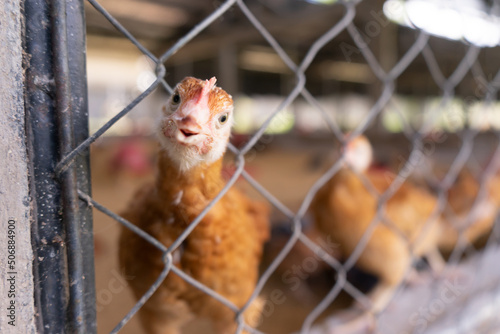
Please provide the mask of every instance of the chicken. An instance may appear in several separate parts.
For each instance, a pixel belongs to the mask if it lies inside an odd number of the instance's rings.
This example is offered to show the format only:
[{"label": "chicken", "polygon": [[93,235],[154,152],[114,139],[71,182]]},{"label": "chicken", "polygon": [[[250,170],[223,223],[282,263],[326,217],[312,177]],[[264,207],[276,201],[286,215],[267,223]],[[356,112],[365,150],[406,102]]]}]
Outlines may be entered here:
[{"label": "chicken", "polygon": [[[360,269],[376,276],[379,280],[378,284],[370,293],[374,313],[381,311],[388,303],[395,289],[402,281],[406,272],[412,264],[409,243],[413,245],[413,252],[418,256],[432,254],[432,260],[435,261],[440,227],[439,222],[433,219],[425,230],[423,227],[430,218],[437,204],[437,200],[426,189],[420,188],[406,181],[385,204],[385,215],[393,225],[394,229],[379,221],[356,263]],[[379,193],[385,192],[391,184],[390,173],[369,169],[373,156],[371,144],[363,135],[354,139],[346,146],[344,160],[353,170],[344,166],[318,191],[311,205],[311,209],[317,229],[339,244],[340,251],[344,259],[352,254],[377,212],[378,200],[366,187],[357,173],[364,174]]]},{"label": "chicken", "polygon": [[448,202],[443,214],[442,220],[443,230],[442,236],[439,241],[440,248],[445,252],[451,252],[458,241],[460,231],[463,231],[465,237],[468,242],[472,243],[490,231],[495,221],[500,204],[500,175],[494,175],[488,182],[485,196],[472,209],[480,190],[480,186],[478,182],[474,177],[470,170],[464,169],[459,174],[453,185],[449,189],[447,195]]},{"label": "chicken", "polygon": [[[160,144],[157,175],[154,183],[146,186],[135,195],[123,217],[154,237],[166,246],[170,246],[223,188],[225,184],[221,176],[222,160],[229,139],[232,120],[233,103],[230,95],[215,85],[215,78],[205,81],[188,77],[177,85],[168,103],[163,109],[157,132]],[[269,205],[253,201],[232,187],[209,211],[173,254],[174,265],[190,276],[226,298],[237,306],[242,307],[253,293],[258,277],[258,268],[263,249],[263,243],[269,238]],[[146,332],[168,334],[181,333],[181,327],[194,318],[210,318],[216,333],[234,333],[236,329],[235,313],[218,301],[184,281],[171,271],[158,289],[140,310],[139,315]],[[130,285],[137,300],[145,293],[163,269],[162,254],[147,241],[124,227],[119,242],[119,262],[125,277],[131,277]],[[254,326],[259,317],[261,303],[255,302],[250,305],[244,315],[247,325]]]},{"label": "chicken", "polygon": [[119,175],[123,173],[134,177],[138,177],[146,175],[150,173],[152,169],[149,153],[142,143],[140,143],[136,138],[133,137],[127,138],[120,142],[117,148],[113,153],[108,168],[109,172],[108,172],[111,177]]}]

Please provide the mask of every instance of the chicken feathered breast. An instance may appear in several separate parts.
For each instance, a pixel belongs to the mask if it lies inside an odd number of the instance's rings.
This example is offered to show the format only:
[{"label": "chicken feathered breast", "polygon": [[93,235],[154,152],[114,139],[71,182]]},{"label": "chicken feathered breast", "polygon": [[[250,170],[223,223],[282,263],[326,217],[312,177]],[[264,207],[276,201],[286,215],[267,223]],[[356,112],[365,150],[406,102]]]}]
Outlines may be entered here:
[{"label": "chicken feathered breast", "polygon": [[[437,204],[437,200],[429,192],[406,181],[385,204],[385,216],[394,226],[390,227],[379,221],[355,265],[361,269],[378,277],[380,281],[371,294],[374,311],[382,310],[388,302],[392,292],[403,279],[404,275],[411,265],[410,243],[413,245],[413,251],[418,255],[429,253],[435,254],[440,226],[432,220],[428,228],[424,228]],[[391,174],[380,170],[368,170],[372,160],[372,149],[368,140],[362,136],[354,139],[345,149],[345,162],[352,167],[343,167],[318,191],[311,205],[317,228],[326,236],[330,236],[337,243],[344,259],[348,258],[354,251],[377,213],[379,199],[369,191],[358,174],[363,174],[379,193],[384,193],[389,187],[392,181]]]},{"label": "chicken feathered breast", "polygon": [[[140,190],[123,213],[123,217],[153,236],[166,246],[170,246],[221,190],[225,184],[221,176],[222,156],[226,149],[232,121],[233,103],[230,95],[215,85],[215,78],[205,81],[189,77],[178,83],[168,103],[163,109],[158,126],[158,135],[160,146],[156,181]],[[268,208],[266,204],[252,201],[236,189],[231,188],[204,217],[174,253],[174,264],[190,276],[223,296],[240,308],[247,302],[256,284],[263,245],[269,236]],[[206,317],[212,320],[216,333],[234,333],[236,328],[235,313],[208,295],[187,283],[171,271],[159,288],[139,311],[140,318],[147,333],[178,334],[185,323],[196,317]],[[149,288],[163,269],[162,254],[147,241],[128,229],[123,228],[119,244],[119,261],[125,276],[130,278],[130,285],[136,297],[140,298]],[[260,314],[259,303],[253,303],[245,314],[246,323],[253,327]]]}]

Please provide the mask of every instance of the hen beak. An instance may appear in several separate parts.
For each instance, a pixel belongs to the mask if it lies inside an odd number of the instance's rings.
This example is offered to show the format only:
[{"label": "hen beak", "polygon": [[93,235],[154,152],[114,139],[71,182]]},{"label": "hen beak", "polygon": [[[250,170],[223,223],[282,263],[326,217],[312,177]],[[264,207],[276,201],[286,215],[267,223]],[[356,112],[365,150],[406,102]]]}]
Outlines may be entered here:
[{"label": "hen beak", "polygon": [[198,139],[200,134],[201,134],[203,129],[198,120],[190,115],[176,120],[177,130],[176,138],[179,142],[188,144],[193,143]]}]

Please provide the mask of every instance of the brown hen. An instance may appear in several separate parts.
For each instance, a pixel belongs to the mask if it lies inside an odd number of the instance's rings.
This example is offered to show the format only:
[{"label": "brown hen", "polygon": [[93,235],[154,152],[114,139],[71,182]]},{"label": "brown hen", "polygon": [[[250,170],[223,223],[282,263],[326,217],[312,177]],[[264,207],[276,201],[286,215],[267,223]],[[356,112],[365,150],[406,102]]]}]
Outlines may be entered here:
[{"label": "brown hen", "polygon": [[479,195],[480,185],[470,170],[464,169],[459,174],[453,185],[449,189],[447,195],[448,202],[443,215],[443,233],[439,243],[440,248],[445,252],[451,252],[458,241],[460,232],[463,234],[467,242],[473,243],[491,230],[496,220],[497,212],[500,207],[500,175],[495,175],[485,184],[486,190],[484,195],[476,204],[477,196]]},{"label": "brown hen", "polygon": [[[436,221],[429,221],[428,228],[423,228],[436,207],[437,201],[429,192],[406,181],[385,204],[385,216],[393,226],[388,226],[379,221],[356,263],[359,268],[378,277],[379,282],[370,295],[373,304],[371,309],[376,312],[383,309],[389,301],[395,288],[401,283],[407,270],[410,269],[412,256],[410,247],[412,243],[414,253],[419,256],[430,253],[434,261],[440,228]],[[317,228],[326,236],[330,236],[337,243],[344,259],[348,258],[354,251],[377,213],[378,199],[367,188],[358,174],[363,174],[379,193],[384,193],[389,187],[393,179],[391,175],[380,170],[369,170],[373,155],[371,145],[365,137],[361,136],[356,138],[345,148],[345,162],[353,168],[344,166],[318,191],[311,205]]]},{"label": "brown hen", "polygon": [[[231,96],[215,85],[215,78],[205,81],[189,77],[178,84],[162,114],[158,126],[158,136],[160,143],[156,181],[140,190],[122,216],[139,227],[168,247],[175,241],[186,228],[224,187],[225,183],[221,177],[222,157],[227,145],[232,121],[233,102]],[[238,307],[242,307],[249,299],[256,285],[263,244],[269,236],[268,208],[266,204],[252,201],[236,189],[232,188],[212,208],[176,250],[173,257],[174,265],[193,278],[225,297]],[[194,318],[208,318],[212,320],[216,333],[234,333],[236,328],[235,313],[210,296],[189,284],[171,271],[158,289],[139,311],[140,318],[147,333],[181,334],[181,327]],[[119,261],[125,276],[129,278],[134,295],[138,299],[147,291],[163,269],[162,254],[147,241],[128,229],[123,228],[119,244]],[[254,301],[244,314],[246,323],[251,326],[256,325],[260,315],[260,304]]]}]

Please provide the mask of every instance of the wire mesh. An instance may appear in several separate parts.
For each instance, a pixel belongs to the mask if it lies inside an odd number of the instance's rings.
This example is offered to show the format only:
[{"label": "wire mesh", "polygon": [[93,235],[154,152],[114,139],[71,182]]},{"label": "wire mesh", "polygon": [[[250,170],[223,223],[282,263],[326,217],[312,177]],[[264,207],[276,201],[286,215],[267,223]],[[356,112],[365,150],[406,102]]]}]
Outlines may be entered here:
[{"label": "wire mesh", "polygon": [[[156,80],[121,111],[90,137],[81,143],[61,160],[56,169],[59,174],[74,163],[76,156],[87,153],[91,144],[138,104],[160,87],[171,93],[172,89],[165,80],[165,62],[174,54],[232,8],[237,7],[294,74],[296,80],[291,90],[276,109],[271,111],[268,117],[242,148],[230,145],[229,150],[234,153],[236,169],[224,188],[191,223],[179,237],[168,247],[137,227],[93,200],[89,195],[79,191],[80,199],[111,217],[146,240],[163,253],[164,268],[155,282],[111,333],[117,333],[145,303],[172,271],[198,289],[211,296],[234,311],[239,334],[243,329],[252,333],[261,333],[245,324],[241,315],[262,291],[271,276],[297,243],[303,243],[336,271],[337,281],[320,303],[312,310],[303,323],[301,333],[311,333],[317,319],[342,291],[350,295],[370,313],[372,306],[370,300],[346,279],[346,274],[358,261],[375,229],[381,224],[390,228],[405,239],[415,261],[414,246],[418,241],[410,241],[385,214],[386,204],[410,176],[415,172],[424,156],[425,135],[433,131],[441,109],[448,104],[455,95],[455,90],[469,72],[474,72],[476,77],[481,78],[487,92],[484,98],[485,103],[494,103],[499,87],[500,71],[489,82],[477,62],[481,49],[470,45],[463,59],[448,78],[443,73],[429,44],[429,35],[421,31],[410,48],[389,71],[385,71],[354,23],[357,5],[362,1],[346,1],[335,4],[344,11],[342,18],[333,24],[331,28],[311,44],[306,54],[299,63],[294,62],[280,44],[252,12],[243,0],[230,0],[223,3],[160,56],[156,57],[95,0],[87,0],[100,13],[141,52],[156,64]],[[405,118],[400,114],[400,118],[405,125],[403,133],[411,145],[411,153],[385,193],[378,193],[364,175],[358,175],[378,202],[378,211],[355,249],[343,263],[332,257],[302,231],[305,217],[316,194],[344,165],[344,156],[340,157],[312,186],[304,198],[297,212],[291,210],[244,170],[245,157],[263,135],[271,122],[281,112],[301,96],[323,117],[334,137],[344,146],[349,144],[355,137],[364,133],[373,122],[394,99],[398,79],[417,57],[423,57],[434,82],[442,91],[442,98],[438,106],[432,111],[419,128],[413,129]],[[243,177],[282,214],[289,219],[293,233],[284,247],[261,275],[251,297],[243,307],[239,308],[224,297],[186,274],[172,264],[172,254],[197,226],[207,213],[234,184],[239,177]],[[337,122],[331,118],[318,101],[306,88],[307,77],[306,72],[320,50],[327,44],[332,42],[341,32],[347,32],[380,83],[380,94],[362,122],[348,134],[344,134]],[[426,227],[443,213],[447,200],[447,193],[468,161],[474,149],[474,141],[480,130],[469,128],[459,134],[461,142],[460,148],[444,177],[436,184],[438,203],[425,225]],[[498,172],[500,165],[500,149],[498,146],[480,180],[480,189],[471,211],[480,204],[487,194],[487,184]],[[462,228],[459,240],[449,260],[449,264],[457,264],[470,246]],[[474,218],[470,214],[465,220],[465,226],[472,225]],[[490,239],[490,246],[495,247],[495,238],[493,233]],[[377,319],[384,312],[373,314]],[[498,142],[500,134],[496,131],[495,135]],[[410,267],[405,276],[410,275]],[[401,284],[397,290],[405,288]]]}]

